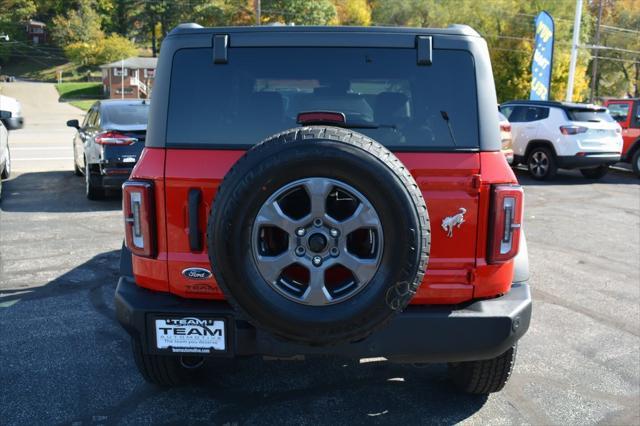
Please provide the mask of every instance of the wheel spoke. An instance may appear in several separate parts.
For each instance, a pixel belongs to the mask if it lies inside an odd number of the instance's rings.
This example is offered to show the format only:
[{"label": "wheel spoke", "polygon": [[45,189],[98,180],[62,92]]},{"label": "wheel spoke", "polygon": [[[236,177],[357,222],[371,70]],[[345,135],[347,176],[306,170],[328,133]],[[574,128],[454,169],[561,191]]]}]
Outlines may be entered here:
[{"label": "wheel spoke", "polygon": [[290,265],[296,262],[297,259],[288,250],[279,256],[258,256],[258,267],[263,277],[272,284],[276,282],[285,268]]},{"label": "wheel spoke", "polygon": [[347,252],[343,252],[337,262],[341,264],[352,272],[356,278],[359,284],[366,283],[373,277],[377,270],[377,264],[376,259],[365,259],[357,257]]},{"label": "wheel spoke", "polygon": [[310,199],[311,205],[311,217],[316,218],[324,218],[326,209],[326,200],[330,191],[334,185],[326,179],[318,178],[312,178],[307,180],[304,184],[305,189]]},{"label": "wheel spoke", "polygon": [[255,221],[257,225],[270,225],[275,226],[283,230],[292,235],[297,226],[300,226],[301,222],[291,218],[284,213],[276,201],[265,204],[260,210]]},{"label": "wheel spoke", "polygon": [[324,268],[312,270],[308,287],[301,299],[306,303],[317,306],[331,303],[333,299],[326,288],[324,281]]},{"label": "wheel spoke", "polygon": [[377,215],[370,205],[361,202],[352,215],[341,223],[342,232],[345,236],[354,231],[361,228],[373,228],[378,229],[380,223]]}]

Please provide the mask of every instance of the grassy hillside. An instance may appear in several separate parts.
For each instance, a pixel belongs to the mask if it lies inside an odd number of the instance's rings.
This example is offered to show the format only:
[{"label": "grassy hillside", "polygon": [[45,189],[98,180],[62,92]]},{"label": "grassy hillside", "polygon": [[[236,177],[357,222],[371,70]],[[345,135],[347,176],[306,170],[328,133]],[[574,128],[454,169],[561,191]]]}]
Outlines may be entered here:
[{"label": "grassy hillside", "polygon": [[59,99],[60,102],[67,102],[83,110],[88,110],[95,101],[103,97],[102,88],[102,83],[65,82],[57,84],[55,86],[60,96]]}]

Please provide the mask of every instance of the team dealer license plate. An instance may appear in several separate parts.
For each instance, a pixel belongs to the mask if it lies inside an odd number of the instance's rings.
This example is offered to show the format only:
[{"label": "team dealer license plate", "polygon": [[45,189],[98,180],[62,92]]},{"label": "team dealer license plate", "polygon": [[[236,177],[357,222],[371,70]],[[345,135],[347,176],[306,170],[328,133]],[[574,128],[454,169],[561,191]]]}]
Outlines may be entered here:
[{"label": "team dealer license plate", "polygon": [[213,351],[226,351],[225,330],[225,324],[223,320],[203,319],[192,317],[186,317],[184,318],[169,318],[155,319],[157,349],[168,349],[173,352],[192,353],[209,353]]}]

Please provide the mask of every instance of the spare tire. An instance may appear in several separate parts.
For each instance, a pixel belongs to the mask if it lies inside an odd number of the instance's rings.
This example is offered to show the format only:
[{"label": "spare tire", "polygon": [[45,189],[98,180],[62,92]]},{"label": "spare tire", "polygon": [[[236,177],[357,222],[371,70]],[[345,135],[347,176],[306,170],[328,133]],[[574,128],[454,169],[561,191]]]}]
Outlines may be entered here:
[{"label": "spare tire", "polygon": [[343,128],[312,126],[292,129],[275,135],[254,146],[229,171],[218,189],[208,223],[207,239],[209,258],[218,284],[231,304],[255,326],[293,342],[311,345],[331,345],[359,340],[385,325],[392,317],[407,306],[424,277],[430,249],[430,226],[426,205],[417,184],[398,158],[383,146],[364,135]]}]

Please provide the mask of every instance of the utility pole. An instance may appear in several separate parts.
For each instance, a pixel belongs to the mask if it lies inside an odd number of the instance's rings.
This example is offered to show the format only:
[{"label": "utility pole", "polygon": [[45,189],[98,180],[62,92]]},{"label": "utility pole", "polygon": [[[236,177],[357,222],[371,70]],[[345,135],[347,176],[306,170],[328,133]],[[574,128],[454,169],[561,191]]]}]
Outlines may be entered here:
[{"label": "utility pole", "polygon": [[121,61],[121,99],[124,99],[124,57]]},{"label": "utility pole", "polygon": [[574,82],[576,62],[577,62],[578,48],[580,28],[582,9],[583,0],[576,0],[576,8],[573,32],[573,38],[569,72],[566,96],[567,103],[572,101]]},{"label": "utility pole", "polygon": [[[590,93],[590,103],[593,103],[596,95],[597,88],[596,84],[597,80],[598,54],[598,51],[596,48],[595,53],[592,65],[592,73]],[[596,46],[599,46],[600,29],[600,25],[602,16],[603,8],[603,0],[599,0],[599,8],[596,26],[595,43]]]},{"label": "utility pole", "polygon": [[256,21],[256,25],[261,25],[261,0],[254,0],[255,17]]}]

